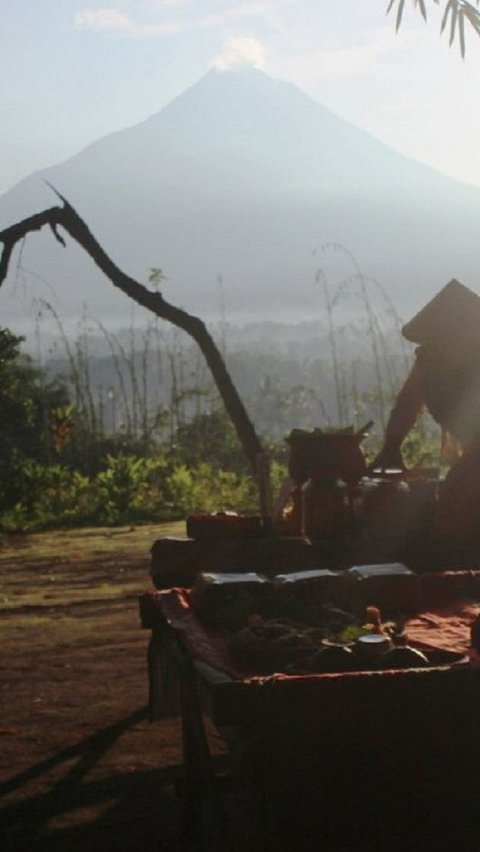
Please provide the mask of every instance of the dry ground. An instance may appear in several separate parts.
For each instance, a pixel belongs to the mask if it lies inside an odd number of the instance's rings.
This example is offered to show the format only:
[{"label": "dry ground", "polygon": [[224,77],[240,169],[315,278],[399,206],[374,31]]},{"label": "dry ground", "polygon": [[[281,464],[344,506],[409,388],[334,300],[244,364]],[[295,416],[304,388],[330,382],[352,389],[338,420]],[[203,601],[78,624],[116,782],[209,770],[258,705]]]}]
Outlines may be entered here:
[{"label": "dry ground", "polygon": [[1,701],[0,734],[0,845],[3,850],[19,852],[118,850],[122,852],[170,849],[169,835],[174,826],[178,807],[172,782],[178,775],[180,740],[177,722],[147,723],[147,689],[146,656],[148,634],[140,629],[137,600],[140,593],[149,587],[149,549],[155,539],[167,534],[183,535],[183,524],[107,530],[101,529],[13,536],[0,540],[0,679]]},{"label": "dry ground", "polygon": [[[176,852],[175,833],[179,807],[173,784],[180,774],[181,746],[178,722],[147,723],[147,684],[146,655],[149,634],[141,629],[138,614],[138,595],[149,587],[149,549],[156,539],[166,535],[183,535],[183,524],[107,530],[97,529],[6,537],[0,541],[0,844],[2,852],[159,852]],[[474,825],[474,839],[460,839],[456,822],[453,843],[450,837],[426,839],[413,823],[410,843],[402,848],[478,852],[480,832]],[[357,841],[353,848],[373,850]]]}]

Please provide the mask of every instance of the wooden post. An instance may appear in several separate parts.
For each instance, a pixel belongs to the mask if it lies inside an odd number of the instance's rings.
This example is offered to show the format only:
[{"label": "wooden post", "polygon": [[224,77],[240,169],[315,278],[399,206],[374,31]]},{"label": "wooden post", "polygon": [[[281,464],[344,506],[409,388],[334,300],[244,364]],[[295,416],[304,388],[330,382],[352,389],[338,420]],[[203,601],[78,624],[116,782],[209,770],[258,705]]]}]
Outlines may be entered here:
[{"label": "wooden post", "polygon": [[267,526],[268,531],[271,520],[271,514],[272,500],[270,474],[270,459],[267,453],[263,452],[256,455],[256,473],[259,492],[259,510],[264,522]]}]

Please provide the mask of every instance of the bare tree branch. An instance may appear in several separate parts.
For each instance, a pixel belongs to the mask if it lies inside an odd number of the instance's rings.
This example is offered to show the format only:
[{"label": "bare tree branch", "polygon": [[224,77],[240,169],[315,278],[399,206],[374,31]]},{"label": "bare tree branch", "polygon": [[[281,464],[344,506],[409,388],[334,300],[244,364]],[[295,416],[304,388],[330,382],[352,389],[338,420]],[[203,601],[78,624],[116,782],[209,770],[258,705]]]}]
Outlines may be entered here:
[{"label": "bare tree branch", "polygon": [[217,388],[238,435],[253,472],[257,474],[259,457],[264,454],[263,447],[217,347],[202,320],[166,302],[160,293],[151,291],[119,269],[102,248],[85,223],[66,199],[52,187],[64,205],[49,208],[12,225],[0,232],[0,241],[4,244],[0,260],[0,287],[7,276],[10,259],[16,244],[28,234],[48,225],[59,242],[65,246],[65,241],[57,230],[60,226],[84,249],[94,262],[117,288],[146,309],[187,332],[197,343],[205,358]]}]

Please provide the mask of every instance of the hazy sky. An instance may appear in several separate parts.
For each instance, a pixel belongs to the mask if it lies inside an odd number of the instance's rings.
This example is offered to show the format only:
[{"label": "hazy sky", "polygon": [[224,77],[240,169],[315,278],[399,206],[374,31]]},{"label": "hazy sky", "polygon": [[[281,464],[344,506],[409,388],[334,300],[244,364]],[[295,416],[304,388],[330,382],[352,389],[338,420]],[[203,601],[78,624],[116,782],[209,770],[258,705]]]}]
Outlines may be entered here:
[{"label": "hazy sky", "polygon": [[99,137],[143,120],[197,80],[211,65],[226,68],[243,63],[255,64],[273,76],[295,82],[316,99],[396,149],[465,182],[480,184],[479,126],[480,40],[468,33],[466,60],[439,35],[439,15],[432,2],[428,26],[408,2],[404,25],[396,36],[393,17],[384,15],[388,0],[127,0],[0,0],[0,41],[2,64],[0,79],[1,128],[0,145],[0,193],[36,169],[62,161]]}]

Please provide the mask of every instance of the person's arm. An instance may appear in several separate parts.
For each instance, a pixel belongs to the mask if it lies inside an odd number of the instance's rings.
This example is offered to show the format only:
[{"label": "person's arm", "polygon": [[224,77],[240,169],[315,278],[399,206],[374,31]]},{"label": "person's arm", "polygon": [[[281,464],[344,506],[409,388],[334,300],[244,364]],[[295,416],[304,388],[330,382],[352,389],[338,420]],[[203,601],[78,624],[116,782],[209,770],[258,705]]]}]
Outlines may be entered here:
[{"label": "person's arm", "polygon": [[405,438],[414,425],[424,405],[423,395],[420,372],[416,361],[398,394],[393,408],[390,414],[385,433],[384,443],[382,449],[370,467],[375,468],[404,468],[401,446]]},{"label": "person's arm", "polygon": [[288,477],[283,480],[278,495],[274,501],[272,509],[272,523],[274,527],[281,521],[283,510],[295,486],[295,482],[292,477]]}]

